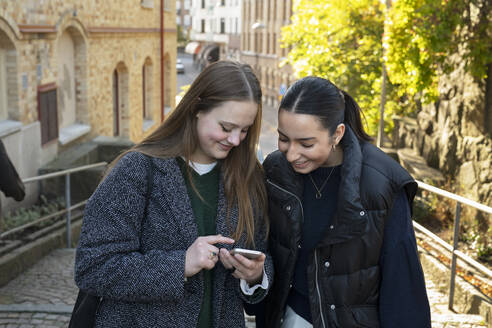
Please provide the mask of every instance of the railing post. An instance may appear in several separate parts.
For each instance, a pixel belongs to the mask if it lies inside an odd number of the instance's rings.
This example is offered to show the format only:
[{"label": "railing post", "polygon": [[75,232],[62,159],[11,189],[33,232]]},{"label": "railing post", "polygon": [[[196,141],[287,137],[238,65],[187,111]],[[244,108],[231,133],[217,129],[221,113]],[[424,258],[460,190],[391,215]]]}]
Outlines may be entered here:
[{"label": "railing post", "polygon": [[454,291],[455,287],[456,265],[457,257],[455,253],[457,249],[458,245],[460,218],[461,206],[460,202],[457,202],[455,214],[454,228],[453,249],[451,267],[451,274],[450,285],[449,300],[448,307],[451,311],[453,307]]},{"label": "railing post", "polygon": [[67,248],[71,248],[71,209],[70,211],[71,203],[70,182],[70,173],[65,174],[65,190],[66,210],[67,210],[66,217],[66,225],[67,233],[66,237],[67,241]]}]

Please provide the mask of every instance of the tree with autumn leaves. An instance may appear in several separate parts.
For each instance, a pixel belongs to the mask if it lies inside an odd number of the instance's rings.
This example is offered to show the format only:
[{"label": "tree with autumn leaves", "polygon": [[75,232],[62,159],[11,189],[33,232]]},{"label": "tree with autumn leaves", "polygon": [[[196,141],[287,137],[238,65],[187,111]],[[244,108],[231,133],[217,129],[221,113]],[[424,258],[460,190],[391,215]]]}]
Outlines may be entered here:
[{"label": "tree with autumn leaves", "polygon": [[459,52],[471,74],[478,79],[484,79],[492,61],[490,13],[490,0],[396,0],[388,7],[380,0],[295,0],[290,24],[282,29],[282,45],[291,48],[286,61],[292,65],[298,77],[314,75],[329,79],[352,95],[364,110],[370,134],[375,135],[378,125],[383,61],[386,67],[389,80],[386,86],[385,124],[387,132],[392,127],[391,114],[402,114],[411,115],[415,110],[417,101],[428,102],[438,99],[437,83],[439,76],[453,70],[453,64],[447,60],[451,55]]}]

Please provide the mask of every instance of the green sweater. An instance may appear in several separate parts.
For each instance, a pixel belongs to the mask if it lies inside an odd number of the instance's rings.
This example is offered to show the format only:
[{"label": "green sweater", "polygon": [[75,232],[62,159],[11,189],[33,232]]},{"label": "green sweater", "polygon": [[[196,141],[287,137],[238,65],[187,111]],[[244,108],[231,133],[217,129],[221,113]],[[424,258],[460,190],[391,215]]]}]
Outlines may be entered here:
[{"label": "green sweater", "polygon": [[[218,164],[208,173],[200,175],[191,168],[191,177],[195,187],[202,199],[198,195],[191,185],[187,171],[187,166],[183,159],[177,158],[178,163],[185,181],[188,193],[198,229],[199,236],[216,235],[216,227],[215,223],[216,219],[218,199],[219,179],[220,169]],[[212,294],[213,296],[213,269],[211,270],[203,270],[204,280],[204,292],[198,322],[197,328],[207,328],[212,327],[213,323]]]}]

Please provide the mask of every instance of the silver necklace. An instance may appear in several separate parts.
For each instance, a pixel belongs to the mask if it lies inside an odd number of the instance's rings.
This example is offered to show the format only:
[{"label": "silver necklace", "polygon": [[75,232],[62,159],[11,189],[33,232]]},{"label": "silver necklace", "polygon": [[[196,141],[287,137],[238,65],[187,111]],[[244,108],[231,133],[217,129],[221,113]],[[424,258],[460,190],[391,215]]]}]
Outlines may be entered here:
[{"label": "silver necklace", "polygon": [[320,199],[322,196],[322,191],[326,185],[333,172],[335,167],[333,167],[330,172],[328,176],[323,183],[319,189],[311,175],[311,173],[309,173],[309,176],[316,190],[316,196],[315,194],[316,199]]}]

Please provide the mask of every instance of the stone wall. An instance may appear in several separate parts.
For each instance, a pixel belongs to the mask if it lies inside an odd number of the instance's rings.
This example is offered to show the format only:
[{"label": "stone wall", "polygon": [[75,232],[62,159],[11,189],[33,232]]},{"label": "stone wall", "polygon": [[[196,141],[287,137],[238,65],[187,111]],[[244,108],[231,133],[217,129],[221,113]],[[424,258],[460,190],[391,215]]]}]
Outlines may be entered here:
[{"label": "stone wall", "polygon": [[[491,134],[486,121],[487,113],[492,111],[491,104],[486,101],[486,94],[492,91],[487,89],[487,81],[475,79],[466,72],[462,60],[455,71],[441,77],[439,81],[439,101],[423,106],[417,115],[417,119],[401,118],[395,118],[395,127],[393,139],[395,148],[413,148],[417,153],[425,158],[429,166],[439,169],[442,173],[449,177],[455,177],[456,187],[459,194],[492,207],[492,143]],[[460,58],[456,56],[452,59],[455,63],[460,63]]]}]

